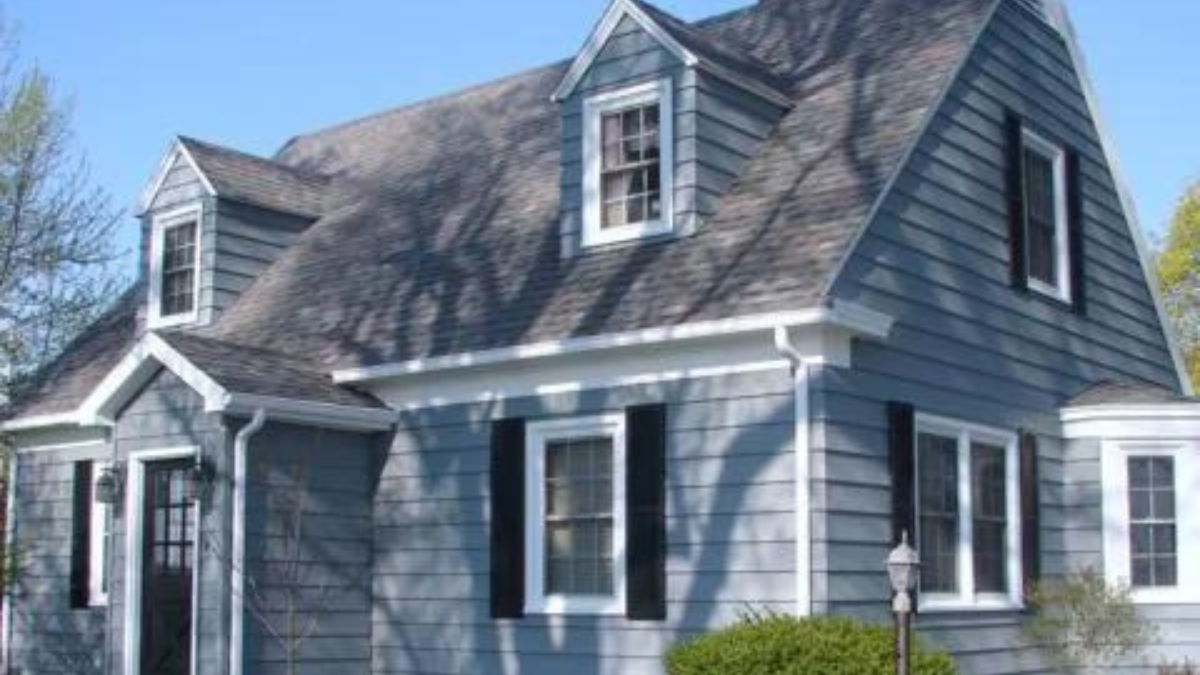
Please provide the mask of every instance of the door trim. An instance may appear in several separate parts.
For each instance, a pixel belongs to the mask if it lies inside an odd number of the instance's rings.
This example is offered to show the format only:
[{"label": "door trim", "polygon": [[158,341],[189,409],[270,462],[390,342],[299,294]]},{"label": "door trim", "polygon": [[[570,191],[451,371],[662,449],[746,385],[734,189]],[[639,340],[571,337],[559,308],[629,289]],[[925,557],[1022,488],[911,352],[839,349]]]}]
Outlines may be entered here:
[{"label": "door trim", "polygon": [[[140,675],[141,655],[141,642],[144,522],[143,515],[146,464],[158,461],[196,457],[199,449],[195,446],[151,450],[136,451],[129,453],[126,498],[126,541],[124,631],[123,649],[124,675]],[[197,539],[193,546],[191,621],[192,641],[190,652],[190,673],[196,674],[198,599],[198,584],[199,578],[201,509],[196,508],[194,533]]]}]

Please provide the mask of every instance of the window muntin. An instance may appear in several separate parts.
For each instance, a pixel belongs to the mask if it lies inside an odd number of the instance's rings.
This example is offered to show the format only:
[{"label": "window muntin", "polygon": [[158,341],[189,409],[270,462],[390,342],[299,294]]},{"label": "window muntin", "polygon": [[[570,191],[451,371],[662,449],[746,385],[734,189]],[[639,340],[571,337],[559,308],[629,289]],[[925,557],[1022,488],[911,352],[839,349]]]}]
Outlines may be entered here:
[{"label": "window muntin", "polygon": [[190,313],[194,310],[195,296],[194,292],[196,268],[195,264],[196,232],[197,226],[195,221],[184,221],[164,228],[162,254],[160,313],[161,317],[171,317]]},{"label": "window muntin", "polygon": [[917,488],[918,542],[922,564],[920,575],[922,609],[1008,608],[1021,605],[1019,510],[1015,434],[929,416],[917,416]]},{"label": "window muntin", "polygon": [[673,229],[673,90],[670,78],[595,96],[584,101],[583,222],[582,243],[585,247],[619,242],[670,233]]},{"label": "window muntin", "polygon": [[1023,161],[1027,282],[1031,289],[1065,301],[1070,301],[1070,266],[1065,155],[1063,149],[1025,129],[1024,140]]},{"label": "window muntin", "polygon": [[625,607],[624,533],[625,525],[625,460],[624,415],[546,421],[526,426],[526,611],[530,613],[565,614],[623,614]]},{"label": "window muntin", "polygon": [[1129,513],[1130,583],[1134,588],[1151,587],[1175,587],[1178,582],[1178,556],[1174,457],[1148,455],[1127,458]]},{"label": "window muntin", "polygon": [[605,229],[660,220],[662,215],[659,104],[655,102],[650,104],[604,114],[601,119],[603,148],[601,172],[602,206],[601,227]]}]

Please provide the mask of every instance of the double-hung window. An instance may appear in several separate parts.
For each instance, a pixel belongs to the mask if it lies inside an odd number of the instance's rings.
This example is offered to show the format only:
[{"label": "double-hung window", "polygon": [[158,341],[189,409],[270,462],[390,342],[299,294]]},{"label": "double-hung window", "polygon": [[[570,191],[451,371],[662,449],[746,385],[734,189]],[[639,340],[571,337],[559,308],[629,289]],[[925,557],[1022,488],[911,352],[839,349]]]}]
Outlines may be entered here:
[{"label": "double-hung window", "polygon": [[1200,501],[1195,496],[1200,488],[1200,447],[1193,443],[1127,443],[1107,442],[1103,448],[1105,568],[1110,583],[1129,585],[1135,600],[1146,602],[1200,602],[1200,570],[1194,570],[1200,563]]},{"label": "double-hung window", "polygon": [[199,255],[200,211],[194,207],[177,212],[163,215],[155,218],[152,225],[150,323],[152,328],[192,322],[196,316],[199,279]]},{"label": "double-hung window", "polygon": [[672,90],[669,78],[659,81],[600,95],[587,100],[584,105],[584,214],[583,245],[588,246],[619,242],[672,232],[673,177],[673,157]]},{"label": "double-hung window", "polygon": [[916,446],[918,539],[922,564],[920,582],[922,608],[999,608],[1019,605],[1021,597],[1020,526],[1016,435],[937,418],[918,416]]},{"label": "double-hung window", "polygon": [[526,610],[533,613],[562,613],[617,614],[625,612],[624,528],[625,524],[624,473],[625,461],[625,421],[622,415],[532,423],[527,430],[526,461]]},{"label": "double-hung window", "polygon": [[1067,196],[1066,156],[1063,149],[1029,130],[1024,129],[1022,149],[1024,206],[1026,269],[1028,288],[1066,302],[1072,301],[1069,219]]}]

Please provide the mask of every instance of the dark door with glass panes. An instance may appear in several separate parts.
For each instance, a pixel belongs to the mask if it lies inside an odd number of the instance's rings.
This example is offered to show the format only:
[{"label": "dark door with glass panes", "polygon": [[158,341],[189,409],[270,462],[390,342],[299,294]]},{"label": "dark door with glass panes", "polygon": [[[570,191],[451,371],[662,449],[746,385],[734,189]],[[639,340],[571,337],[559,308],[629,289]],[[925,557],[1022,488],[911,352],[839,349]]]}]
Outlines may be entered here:
[{"label": "dark door with glass panes", "polygon": [[145,473],[145,495],[143,529],[143,581],[141,639],[141,675],[187,675],[190,669],[191,653],[193,565],[194,555],[194,506],[187,488],[189,472],[193,464],[192,459],[147,463]]}]

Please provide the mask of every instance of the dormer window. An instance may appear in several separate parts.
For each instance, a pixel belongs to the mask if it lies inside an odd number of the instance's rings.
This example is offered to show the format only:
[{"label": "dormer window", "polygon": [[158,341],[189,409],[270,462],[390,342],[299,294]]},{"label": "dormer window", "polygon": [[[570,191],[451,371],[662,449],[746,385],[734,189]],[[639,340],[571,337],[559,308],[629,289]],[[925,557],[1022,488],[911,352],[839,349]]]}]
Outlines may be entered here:
[{"label": "dormer window", "polygon": [[201,209],[193,207],[159,216],[154,219],[152,228],[150,298],[149,322],[151,329],[191,323],[196,319],[199,284],[199,239]]},{"label": "dormer window", "polygon": [[671,80],[663,80],[592,97],[584,103],[585,212],[583,246],[608,244],[670,233],[673,229],[673,150]]}]

